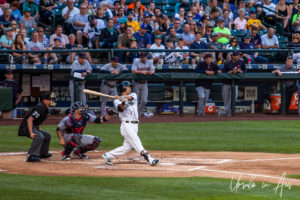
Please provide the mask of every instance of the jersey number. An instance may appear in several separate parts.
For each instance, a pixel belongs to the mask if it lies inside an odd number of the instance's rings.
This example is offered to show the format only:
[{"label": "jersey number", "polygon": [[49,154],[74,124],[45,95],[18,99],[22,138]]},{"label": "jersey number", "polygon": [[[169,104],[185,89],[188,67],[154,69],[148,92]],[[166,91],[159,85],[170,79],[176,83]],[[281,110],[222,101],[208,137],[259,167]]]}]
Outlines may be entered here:
[{"label": "jersey number", "polygon": [[35,112],[32,114],[33,117],[37,119],[37,117],[38,119],[40,115],[37,111],[33,111]]}]

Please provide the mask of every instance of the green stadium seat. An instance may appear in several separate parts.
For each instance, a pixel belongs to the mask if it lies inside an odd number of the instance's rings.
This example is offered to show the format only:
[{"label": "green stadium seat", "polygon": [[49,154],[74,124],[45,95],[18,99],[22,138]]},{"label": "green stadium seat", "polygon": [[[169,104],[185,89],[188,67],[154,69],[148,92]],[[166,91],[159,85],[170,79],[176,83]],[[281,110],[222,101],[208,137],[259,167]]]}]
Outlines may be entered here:
[{"label": "green stadium seat", "polygon": [[62,3],[57,3],[57,7],[55,8],[60,9],[61,9],[61,10],[66,7],[66,4]]},{"label": "green stadium seat", "polygon": [[141,2],[145,7],[145,5],[149,5],[149,1],[147,0],[141,0]]},{"label": "green stadium seat", "polygon": [[155,4],[160,5],[165,5],[166,4],[166,0],[154,0]]},{"label": "green stadium seat", "polygon": [[174,5],[179,1],[177,0],[166,0],[166,4],[169,5]]},{"label": "green stadium seat", "polygon": [[175,6],[173,5],[167,5],[169,4],[165,5],[161,8],[164,10],[165,12],[165,10],[174,12],[175,10]]},{"label": "green stadium seat", "polygon": [[267,34],[268,30],[266,28],[265,30],[261,30],[259,33],[260,36]]},{"label": "green stadium seat", "polygon": [[231,30],[231,35],[234,36],[239,37],[243,37],[245,34],[246,33],[241,30]]},{"label": "green stadium seat", "polygon": [[174,12],[172,11],[164,10],[164,12],[163,10],[164,14],[168,16],[169,18],[174,16]]}]

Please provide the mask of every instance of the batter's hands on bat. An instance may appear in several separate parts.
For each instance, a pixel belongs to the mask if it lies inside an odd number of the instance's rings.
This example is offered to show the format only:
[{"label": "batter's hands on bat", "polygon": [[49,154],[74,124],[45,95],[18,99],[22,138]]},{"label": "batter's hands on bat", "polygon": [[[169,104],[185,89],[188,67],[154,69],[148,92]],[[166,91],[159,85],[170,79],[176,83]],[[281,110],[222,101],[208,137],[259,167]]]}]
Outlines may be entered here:
[{"label": "batter's hands on bat", "polygon": [[126,102],[128,100],[123,96],[122,96],[118,99],[122,102]]},{"label": "batter's hands on bat", "polygon": [[120,99],[120,96],[116,95],[115,94],[114,99]]}]

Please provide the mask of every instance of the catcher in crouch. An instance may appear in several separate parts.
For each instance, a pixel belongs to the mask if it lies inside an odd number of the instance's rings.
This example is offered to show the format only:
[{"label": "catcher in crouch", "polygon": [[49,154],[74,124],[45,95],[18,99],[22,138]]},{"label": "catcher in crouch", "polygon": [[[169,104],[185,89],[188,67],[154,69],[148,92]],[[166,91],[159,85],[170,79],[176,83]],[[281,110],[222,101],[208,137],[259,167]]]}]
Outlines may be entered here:
[{"label": "catcher in crouch", "polygon": [[113,110],[109,110],[107,115],[103,117],[98,117],[88,111],[88,105],[84,103],[80,102],[75,102],[72,106],[72,113],[70,114],[60,121],[57,128],[57,134],[59,138],[59,143],[64,146],[65,149],[62,153],[62,159],[67,161],[71,159],[70,155],[73,150],[73,155],[81,159],[87,159],[88,157],[85,152],[94,150],[98,147],[101,142],[101,138],[95,136],[89,135],[82,135],[85,127],[88,121],[91,121],[97,123],[101,123],[105,122],[110,119],[115,112]]}]

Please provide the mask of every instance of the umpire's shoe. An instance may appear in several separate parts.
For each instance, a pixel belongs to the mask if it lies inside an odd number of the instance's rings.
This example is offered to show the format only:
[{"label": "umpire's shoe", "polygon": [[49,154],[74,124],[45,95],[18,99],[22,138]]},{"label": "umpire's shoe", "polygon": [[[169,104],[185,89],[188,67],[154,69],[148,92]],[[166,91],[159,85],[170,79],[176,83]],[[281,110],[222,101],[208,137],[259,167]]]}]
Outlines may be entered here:
[{"label": "umpire's shoe", "polygon": [[40,162],[40,157],[33,155],[29,155],[28,153],[26,162]]},{"label": "umpire's shoe", "polygon": [[40,155],[40,159],[46,159],[52,157],[52,154],[48,153],[46,154],[42,154]]},{"label": "umpire's shoe", "polygon": [[153,162],[149,164],[152,166],[158,165],[157,164],[161,161],[159,159],[155,159],[152,161]]},{"label": "umpire's shoe", "polygon": [[106,153],[102,155],[102,157],[105,161],[107,165],[113,165],[113,164],[110,159],[107,155]]}]

